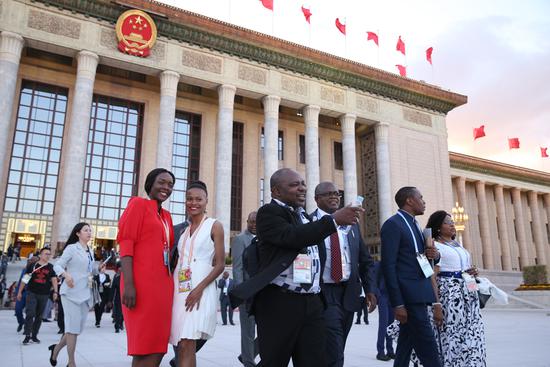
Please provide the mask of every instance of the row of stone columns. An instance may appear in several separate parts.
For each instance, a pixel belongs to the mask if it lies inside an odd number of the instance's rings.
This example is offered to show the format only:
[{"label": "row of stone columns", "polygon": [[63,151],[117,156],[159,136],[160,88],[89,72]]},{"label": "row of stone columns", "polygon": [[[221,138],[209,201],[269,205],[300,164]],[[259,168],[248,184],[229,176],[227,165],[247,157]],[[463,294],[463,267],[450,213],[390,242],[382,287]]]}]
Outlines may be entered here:
[{"label": "row of stone columns", "polygon": [[[88,51],[82,51],[77,54],[77,72],[69,117],[67,140],[62,154],[63,172],[59,186],[58,202],[55,212],[57,218],[54,224],[52,238],[54,242],[66,239],[73,225],[80,220],[80,215],[90,116],[96,70],[99,60],[98,55]],[[219,107],[217,122],[215,196],[216,216],[224,226],[227,244],[229,239],[231,200],[232,139],[234,100],[237,87],[230,85],[222,85],[218,87]],[[12,116],[20,58],[24,42],[20,35],[2,31],[0,47],[0,76],[4,84],[0,91],[0,131],[9,131]],[[160,103],[156,166],[168,168],[172,167],[172,151],[177,90],[180,76],[177,72],[167,70],[160,74]],[[314,189],[320,180],[319,147],[319,120],[320,106],[308,105],[303,108],[306,150],[306,181],[309,188],[307,196],[307,210],[315,208]],[[268,184],[270,176],[278,169],[278,128],[280,96],[269,95],[262,98],[264,110],[264,189],[264,202],[269,202],[271,195]],[[351,202],[357,195],[357,178],[355,132],[356,115],[344,114],[340,119],[342,134],[344,173],[344,191],[347,202]],[[376,128],[379,201],[382,222],[391,215],[391,204],[388,135],[388,124],[379,124]],[[6,169],[5,165],[9,160],[9,148],[8,134],[0,134],[0,182],[4,181],[3,173]]]},{"label": "row of stone columns", "polygon": [[[484,269],[496,270],[493,252],[494,245],[499,247],[502,260],[502,270],[509,271],[513,269],[512,253],[511,249],[512,243],[508,234],[508,223],[504,197],[504,187],[500,183],[493,186],[497,217],[499,243],[497,244],[491,236],[490,225],[490,220],[486,195],[487,185],[482,181],[475,181],[475,188],[479,219],[479,227],[482,253],[481,258],[477,257],[477,261],[481,260]],[[527,215],[524,211],[521,199],[521,188],[511,188],[511,192],[519,258],[519,263],[521,267],[533,265],[529,258],[529,244],[525,228],[525,222]],[[538,264],[547,264],[550,257],[550,251],[547,241],[545,240],[542,219],[539,212],[538,193],[530,190],[527,194],[530,211],[535,249]],[[466,180],[463,176],[455,178],[458,202],[468,210],[466,196]],[[470,252],[476,252],[471,240],[471,232],[467,224],[463,236],[464,245]],[[543,199],[546,207],[548,218],[550,218],[550,194],[544,194]],[[475,253],[471,254],[476,257]]]}]

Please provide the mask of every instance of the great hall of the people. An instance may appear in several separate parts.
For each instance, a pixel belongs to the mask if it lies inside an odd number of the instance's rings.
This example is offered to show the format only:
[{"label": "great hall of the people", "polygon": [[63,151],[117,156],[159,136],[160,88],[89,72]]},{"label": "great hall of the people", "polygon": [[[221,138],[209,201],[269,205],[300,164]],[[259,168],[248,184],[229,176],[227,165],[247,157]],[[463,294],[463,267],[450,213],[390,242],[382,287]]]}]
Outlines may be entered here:
[{"label": "great hall of the people", "polygon": [[[321,181],[333,181],[342,192],[346,203],[361,194],[365,199],[362,232],[372,254],[379,254],[379,229],[382,222],[395,212],[394,192],[403,185],[418,186],[427,202],[426,214],[418,219],[424,224],[430,213],[441,208],[450,211],[457,201],[469,216],[462,239],[480,269],[518,271],[525,266],[550,262],[550,174],[449,152],[447,142],[446,113],[468,102],[466,96],[173,7],[147,0],[101,1],[67,0],[2,0],[0,6],[0,250],[12,245],[21,246],[23,255],[50,242],[54,246],[65,241],[76,222],[85,221],[93,224],[94,246],[116,247],[117,221],[131,196],[145,196],[143,185],[147,172],[156,167],[169,168],[178,179],[168,207],[176,224],[185,218],[184,196],[187,183],[200,178],[209,188],[208,215],[218,218],[226,229],[226,248],[229,252],[229,237],[245,228],[247,215],[270,199],[269,176],[280,167],[291,167],[302,173],[308,185],[307,210],[314,209],[313,188]],[[141,16],[125,19],[137,31],[125,33],[115,26],[122,14],[133,9],[145,12],[152,22]],[[156,42],[142,55],[140,47],[152,40],[146,26],[156,25]]]}]

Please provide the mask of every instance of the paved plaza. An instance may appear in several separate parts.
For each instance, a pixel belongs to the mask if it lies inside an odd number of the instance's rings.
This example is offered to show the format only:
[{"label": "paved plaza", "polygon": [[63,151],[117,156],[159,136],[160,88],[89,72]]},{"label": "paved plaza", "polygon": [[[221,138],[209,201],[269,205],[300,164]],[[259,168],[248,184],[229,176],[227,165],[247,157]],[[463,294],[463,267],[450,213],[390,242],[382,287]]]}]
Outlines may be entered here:
[{"label": "paved plaza", "polygon": [[[489,310],[484,313],[488,354],[488,366],[511,367],[550,367],[550,317],[546,312],[530,311],[509,311]],[[58,341],[56,322],[44,323],[39,334],[42,343],[23,346],[21,342],[23,338],[21,334],[16,333],[16,322],[12,311],[4,310],[0,312],[0,354],[2,358],[0,365],[4,367],[48,367],[48,353],[47,346]],[[87,329],[78,340],[77,353],[77,366],[115,367],[130,366],[130,358],[126,356],[126,337],[125,333],[115,334],[111,322],[110,315],[106,314],[99,329],[95,328],[93,322],[93,313],[89,313]],[[198,355],[198,367],[241,366],[236,358],[240,347],[238,326],[222,326],[220,317],[215,337],[207,343]],[[377,317],[376,311],[370,318],[370,325],[353,325],[348,342],[345,365],[350,367],[369,366],[391,366],[391,362],[380,362],[375,359],[375,350]],[[62,351],[58,361],[58,366],[65,366],[67,361],[66,351]],[[166,356],[161,366],[169,366]]]}]

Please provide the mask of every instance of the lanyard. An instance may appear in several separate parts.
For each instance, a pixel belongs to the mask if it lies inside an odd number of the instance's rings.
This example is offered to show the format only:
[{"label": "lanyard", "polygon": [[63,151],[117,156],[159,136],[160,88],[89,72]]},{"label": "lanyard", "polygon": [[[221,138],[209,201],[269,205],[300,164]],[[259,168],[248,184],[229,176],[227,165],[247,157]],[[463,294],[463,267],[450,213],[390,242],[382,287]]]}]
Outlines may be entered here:
[{"label": "lanyard", "polygon": [[[455,251],[459,258],[461,266],[461,271],[466,270],[464,266],[462,254],[458,251],[457,247],[461,247],[460,245],[458,246],[454,246],[446,242],[443,243]],[[469,260],[469,256],[467,252],[466,255],[466,262],[468,266]],[[456,243],[456,241],[451,241],[454,243]]]},{"label": "lanyard", "polygon": [[39,270],[43,267],[47,265],[48,265],[48,263],[44,264],[37,268],[36,269],[36,265],[38,265],[38,264],[37,262],[34,266],[34,268],[32,272],[31,271],[31,275],[35,272]]},{"label": "lanyard", "polygon": [[193,234],[193,235],[190,236],[191,225],[188,226],[183,236],[182,253],[180,257],[180,267],[181,269],[181,264],[183,264],[183,260],[185,253],[185,249],[187,240],[191,237],[188,259],[188,267],[190,267],[190,265],[193,253],[194,245],[195,240],[200,229],[206,218],[206,215],[204,215],[201,221],[198,226],[195,230]]},{"label": "lanyard", "polygon": [[91,273],[93,272],[93,261],[92,253],[89,247],[87,245],[87,249],[88,265],[88,272]]},{"label": "lanyard", "polygon": [[165,221],[162,217],[160,213],[157,213],[162,224],[164,228],[164,233],[165,247],[168,247],[169,243],[169,230],[168,226]]},{"label": "lanyard", "polygon": [[415,250],[418,255],[419,251],[416,237],[409,223],[401,212],[398,211],[397,214],[402,217],[403,220],[406,224],[409,229],[410,232],[413,239]]}]

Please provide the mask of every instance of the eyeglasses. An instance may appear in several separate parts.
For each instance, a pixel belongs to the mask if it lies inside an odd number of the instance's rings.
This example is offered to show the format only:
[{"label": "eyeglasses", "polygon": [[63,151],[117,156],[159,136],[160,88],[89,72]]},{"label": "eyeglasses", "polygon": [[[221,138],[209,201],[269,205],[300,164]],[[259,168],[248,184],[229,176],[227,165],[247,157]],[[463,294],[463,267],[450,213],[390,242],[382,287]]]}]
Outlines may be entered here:
[{"label": "eyeglasses", "polygon": [[318,194],[317,196],[322,197],[328,197],[341,198],[343,195],[336,191],[334,192],[330,192]]},{"label": "eyeglasses", "polygon": [[452,225],[456,224],[453,222],[455,221],[449,220],[451,221],[444,221],[443,224]]}]

